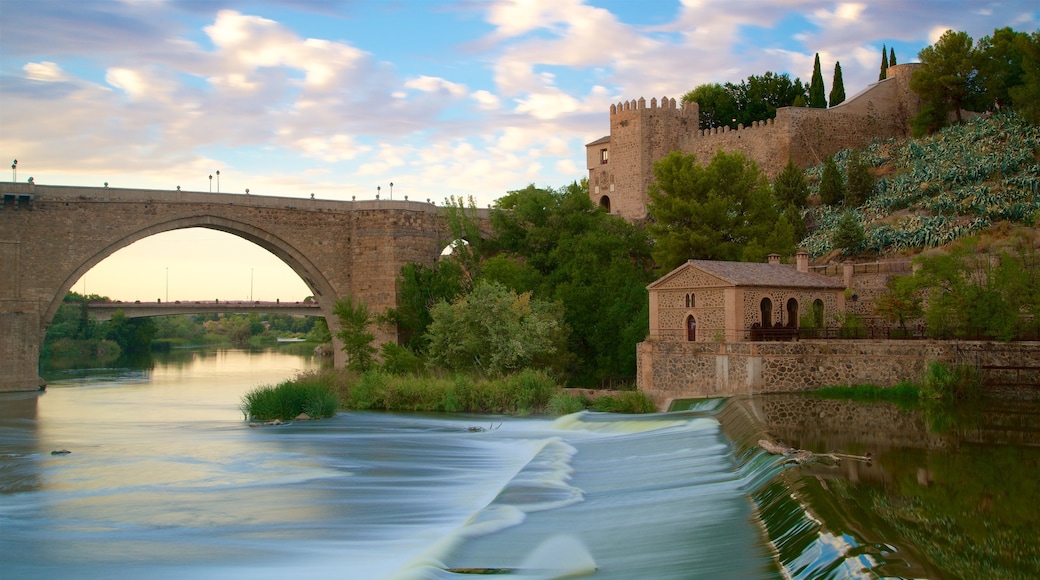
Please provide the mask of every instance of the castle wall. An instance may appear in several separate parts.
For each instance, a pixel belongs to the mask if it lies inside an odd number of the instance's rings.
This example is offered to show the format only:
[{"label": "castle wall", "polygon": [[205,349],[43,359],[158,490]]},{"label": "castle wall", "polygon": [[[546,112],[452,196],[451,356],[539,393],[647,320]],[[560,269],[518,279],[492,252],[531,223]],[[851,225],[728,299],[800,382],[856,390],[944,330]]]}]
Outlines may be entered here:
[{"label": "castle wall", "polygon": [[[597,141],[587,147],[591,198],[598,204],[603,195],[609,195],[611,212],[630,220],[646,219],[647,188],[653,180],[653,164],[674,150],[695,155],[702,164],[707,164],[717,151],[740,152],[756,162],[766,175],[772,178],[781,172],[789,158],[801,167],[821,163],[827,156],[847,148],[864,146],[876,138],[907,137],[909,119],[919,110],[920,101],[909,88],[909,79],[918,64],[905,64],[888,68],[888,79],[873,84],[839,105],[826,109],[786,107],[778,110],[775,118],[732,130],[727,127],[701,131],[698,127],[699,109],[695,103],[686,103],[678,110],[673,99],[662,99],[661,107],[653,98],[648,108],[644,99],[611,106],[609,139]],[[600,164],[599,151],[608,148],[609,163]]]}]

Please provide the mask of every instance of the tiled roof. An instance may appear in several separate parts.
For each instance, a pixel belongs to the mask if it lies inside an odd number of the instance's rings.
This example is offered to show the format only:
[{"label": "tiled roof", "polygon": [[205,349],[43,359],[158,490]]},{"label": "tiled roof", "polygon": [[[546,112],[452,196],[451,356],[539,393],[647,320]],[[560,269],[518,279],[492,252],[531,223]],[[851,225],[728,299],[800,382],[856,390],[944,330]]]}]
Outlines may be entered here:
[{"label": "tiled roof", "polygon": [[585,146],[590,146],[597,145],[610,142],[610,138],[611,139],[609,135],[607,135],[589,143]]},{"label": "tiled roof", "polygon": [[751,287],[782,287],[827,288],[844,289],[844,281],[817,274],[801,272],[791,266],[777,264],[700,260],[690,260],[650,285],[651,289],[686,268],[694,267],[736,286]]},{"label": "tiled roof", "polygon": [[689,260],[687,263],[708,273],[723,279],[737,286],[767,286],[844,288],[843,281],[817,274],[801,272],[793,267],[779,264],[737,262],[702,260]]}]

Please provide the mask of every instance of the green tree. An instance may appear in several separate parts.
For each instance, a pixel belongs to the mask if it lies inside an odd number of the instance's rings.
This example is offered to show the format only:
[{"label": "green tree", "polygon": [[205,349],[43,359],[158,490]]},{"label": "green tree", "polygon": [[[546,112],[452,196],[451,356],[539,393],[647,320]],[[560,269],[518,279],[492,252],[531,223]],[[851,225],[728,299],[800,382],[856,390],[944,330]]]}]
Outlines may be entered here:
[{"label": "green tree", "polygon": [[467,200],[452,196],[445,201],[444,213],[449,229],[453,260],[461,267],[463,285],[468,290],[480,275],[479,271],[481,260],[481,253],[484,242],[480,227],[480,221],[474,199],[471,195]]},{"label": "green tree", "polygon": [[703,130],[726,126],[736,129],[737,106],[733,96],[723,85],[717,83],[698,85],[682,97],[682,102],[697,102],[699,107],[699,129]]},{"label": "green tree", "polygon": [[819,53],[816,53],[814,65],[809,92],[809,106],[813,108],[827,108],[827,104],[826,95],[820,62]]},{"label": "green tree", "polygon": [[736,123],[748,126],[754,122],[775,118],[776,109],[792,105],[800,95],[803,100],[807,100],[807,89],[798,78],[792,81],[787,73],[777,74],[770,71],[762,75],[752,75],[738,85],[726,83],[725,87],[732,95],[737,108]]},{"label": "green tree", "polygon": [[382,322],[396,326],[400,338],[404,345],[419,355],[426,351],[425,335],[431,321],[430,311],[435,304],[441,301],[451,301],[465,292],[465,283],[462,265],[454,254],[444,257],[433,267],[412,263],[406,264],[402,269],[398,278],[398,299],[397,306],[388,310],[378,318]]},{"label": "green tree", "polygon": [[864,229],[862,224],[855,212],[849,210],[843,213],[833,233],[832,244],[835,248],[841,249],[843,254],[848,255],[855,254],[864,241],[865,237]]},{"label": "green tree", "polygon": [[[896,56],[894,51],[894,47],[890,47],[889,60],[888,67],[892,67],[897,65]],[[887,68],[886,70],[886,77],[887,75]]]},{"label": "green tree", "polygon": [[747,248],[754,242],[753,253],[763,251],[790,255],[795,250],[795,239],[783,239],[783,231],[778,231],[779,204],[771,188],[756,164],[742,154],[718,151],[707,166],[702,167],[694,156],[673,152],[654,165],[655,180],[648,189],[650,223],[649,230],[654,240],[653,257],[659,268],[665,272],[692,258],[741,261]]},{"label": "green tree", "polygon": [[122,352],[126,354],[137,354],[151,352],[151,343],[156,333],[157,328],[154,321],[150,318],[127,318],[122,310],[116,310],[106,325],[106,338],[115,342],[119,345]]},{"label": "green tree", "polygon": [[362,372],[368,370],[373,366],[376,349],[371,345],[375,337],[368,329],[373,320],[366,305],[348,295],[336,301],[333,312],[338,318],[340,329],[336,336],[344,343],[342,349],[347,355],[347,368]]},{"label": "green tree", "polygon": [[775,179],[773,183],[774,194],[782,204],[792,206],[799,209],[804,208],[808,198],[809,188],[805,178],[805,172],[797,165],[789,159],[784,169]]},{"label": "green tree", "polygon": [[854,149],[850,151],[846,166],[847,184],[845,195],[845,206],[850,208],[862,206],[869,198],[873,191],[876,181],[875,175],[871,172],[869,164],[862,157],[859,151]]},{"label": "green tree", "polygon": [[555,352],[561,326],[556,309],[549,303],[531,298],[531,293],[518,294],[499,284],[480,280],[471,292],[452,303],[440,302],[432,309],[433,321],[429,328],[430,358],[434,363],[454,371],[474,370],[491,375],[499,375],[529,366],[537,360]]},{"label": "green tree", "polygon": [[1017,86],[1009,87],[1008,92],[1018,113],[1034,124],[1040,125],[1040,31],[1035,31],[1030,36],[1018,37],[1017,41],[1022,57],[1022,83]]},{"label": "green tree", "polygon": [[484,279],[502,284],[519,293],[531,291],[535,298],[555,302],[563,306],[562,321],[569,330],[566,346],[552,354],[552,366],[570,370],[569,382],[574,385],[596,386],[602,377],[629,376],[635,373],[635,344],[643,340],[648,329],[646,286],[653,279],[650,246],[645,228],[604,212],[590,201],[587,182],[583,181],[557,190],[530,187],[509,193],[498,201],[491,217],[494,236],[488,243],[488,251],[493,255],[484,261],[482,268]]},{"label": "green tree", "polygon": [[886,290],[874,298],[874,306],[875,312],[889,322],[897,322],[904,336],[906,336],[908,321],[919,318],[923,315],[921,287],[920,281],[910,274],[909,276],[892,276],[886,282]]},{"label": "green tree", "polygon": [[828,156],[825,161],[819,187],[819,194],[821,203],[825,205],[835,205],[844,199],[844,183],[841,175],[833,156]]},{"label": "green tree", "polygon": [[887,49],[884,44],[881,52],[882,56],[878,81],[887,79],[887,70],[889,66],[888,56]]},{"label": "green tree", "polygon": [[933,119],[940,115],[943,119],[952,109],[959,124],[962,120],[961,111],[965,103],[970,101],[978,89],[976,82],[977,78],[976,58],[972,38],[966,33],[947,30],[934,45],[921,50],[918,55],[922,66],[914,72],[910,82],[910,88],[921,97],[923,104],[931,109],[926,114]]},{"label": "green tree", "polygon": [[977,93],[976,110],[1001,110],[1017,105],[1011,94],[1011,88],[1023,85],[1025,81],[1024,61],[1028,58],[1027,52],[1030,39],[1029,35],[1006,27],[994,31],[993,35],[984,37],[978,43],[976,53],[981,90]]},{"label": "green tree", "polygon": [[842,71],[840,66],[840,62],[836,62],[834,72],[831,91],[829,97],[830,106],[835,106],[845,101],[846,96],[843,84],[843,80]]}]

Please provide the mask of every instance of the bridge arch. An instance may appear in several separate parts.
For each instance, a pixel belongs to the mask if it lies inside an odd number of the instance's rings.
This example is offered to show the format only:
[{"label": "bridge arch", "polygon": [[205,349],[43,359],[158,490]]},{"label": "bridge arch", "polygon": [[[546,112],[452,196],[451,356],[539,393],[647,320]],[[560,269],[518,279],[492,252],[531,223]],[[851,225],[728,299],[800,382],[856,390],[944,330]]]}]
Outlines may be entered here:
[{"label": "bridge arch", "polygon": [[69,273],[48,306],[44,314],[44,328],[48,327],[68,292],[79,279],[97,265],[118,251],[138,241],[169,231],[193,228],[205,228],[230,234],[246,240],[268,251],[288,266],[303,280],[315,298],[327,323],[333,328],[332,314],[336,297],[332,285],[315,264],[289,242],[252,224],[213,215],[198,215],[157,223],[133,232],[109,243]]}]

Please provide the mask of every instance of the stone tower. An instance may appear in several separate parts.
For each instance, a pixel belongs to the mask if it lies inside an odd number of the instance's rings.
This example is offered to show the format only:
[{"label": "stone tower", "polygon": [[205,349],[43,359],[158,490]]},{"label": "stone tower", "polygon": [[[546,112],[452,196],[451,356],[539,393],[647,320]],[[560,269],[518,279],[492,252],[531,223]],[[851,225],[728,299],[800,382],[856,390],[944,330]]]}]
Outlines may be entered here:
[{"label": "stone tower", "polygon": [[594,203],[606,208],[611,213],[632,221],[644,220],[646,216],[647,187],[653,180],[653,164],[671,152],[680,148],[698,129],[699,108],[697,103],[685,103],[681,109],[677,108],[675,99],[662,98],[659,106],[657,98],[652,98],[648,106],[644,97],[637,100],[610,105],[610,135],[586,145],[590,195]]}]

